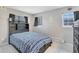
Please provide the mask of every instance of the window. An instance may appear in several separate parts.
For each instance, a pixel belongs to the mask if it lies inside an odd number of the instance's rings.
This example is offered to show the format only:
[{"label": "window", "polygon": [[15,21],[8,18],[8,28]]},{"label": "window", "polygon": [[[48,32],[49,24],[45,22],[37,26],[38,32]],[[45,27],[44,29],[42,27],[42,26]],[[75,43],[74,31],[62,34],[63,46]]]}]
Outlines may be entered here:
[{"label": "window", "polygon": [[64,27],[72,27],[74,19],[74,13],[73,12],[69,12],[64,14],[63,15],[63,20],[62,18],[63,21],[62,22]]}]

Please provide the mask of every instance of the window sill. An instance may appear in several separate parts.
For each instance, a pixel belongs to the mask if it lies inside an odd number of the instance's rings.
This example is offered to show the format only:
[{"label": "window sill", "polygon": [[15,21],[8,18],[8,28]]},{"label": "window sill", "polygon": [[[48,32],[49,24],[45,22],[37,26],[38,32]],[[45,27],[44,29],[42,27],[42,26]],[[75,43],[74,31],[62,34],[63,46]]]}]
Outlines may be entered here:
[{"label": "window sill", "polygon": [[72,28],[74,26],[62,26],[65,28]]}]

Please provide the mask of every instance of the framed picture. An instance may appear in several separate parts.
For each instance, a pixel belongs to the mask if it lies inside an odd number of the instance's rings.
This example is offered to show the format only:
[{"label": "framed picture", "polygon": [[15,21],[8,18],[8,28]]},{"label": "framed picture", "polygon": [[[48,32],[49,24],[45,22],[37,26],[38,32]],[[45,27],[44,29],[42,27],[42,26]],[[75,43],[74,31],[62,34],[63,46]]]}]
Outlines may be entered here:
[{"label": "framed picture", "polygon": [[35,17],[34,26],[37,26],[42,25],[42,16],[38,16],[40,17]]}]

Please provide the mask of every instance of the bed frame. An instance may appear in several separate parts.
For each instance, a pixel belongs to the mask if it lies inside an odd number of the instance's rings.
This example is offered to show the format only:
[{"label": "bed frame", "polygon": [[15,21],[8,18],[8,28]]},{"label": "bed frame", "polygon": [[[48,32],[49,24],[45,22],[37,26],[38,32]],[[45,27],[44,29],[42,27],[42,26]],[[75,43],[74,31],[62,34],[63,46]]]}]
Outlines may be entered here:
[{"label": "bed frame", "polygon": [[44,53],[48,48],[49,47],[51,46],[52,42],[45,44],[44,46],[40,48],[38,53]]},{"label": "bed frame", "polygon": [[[9,21],[8,19],[9,25],[9,41],[8,39],[9,44],[13,46],[20,54],[22,52],[16,47],[14,46],[16,45],[11,44],[10,41],[10,35],[16,33],[26,32],[26,29],[24,32],[23,30],[18,32],[16,31],[18,30],[17,27],[18,23],[17,25],[15,24],[14,23],[12,24],[17,26],[11,27],[12,25],[9,23],[15,22],[13,21],[11,22],[10,19],[10,18],[14,18],[12,19],[14,20],[15,15],[14,14],[10,14],[9,17]],[[45,52],[48,47],[52,45],[51,44],[52,42],[45,44],[44,46],[40,48],[38,53],[42,53]],[[29,31],[29,27],[28,21],[27,20],[26,28],[27,29],[28,29],[27,31]],[[11,28],[15,28],[15,30],[11,31],[10,32]],[[27,19],[27,17],[25,18]]]},{"label": "bed frame", "polygon": [[[44,53],[48,48],[49,47],[51,46],[52,42],[50,42],[44,45],[44,46],[40,48],[38,53]],[[10,43],[8,44],[12,45],[19,53],[22,53],[16,46]]]}]

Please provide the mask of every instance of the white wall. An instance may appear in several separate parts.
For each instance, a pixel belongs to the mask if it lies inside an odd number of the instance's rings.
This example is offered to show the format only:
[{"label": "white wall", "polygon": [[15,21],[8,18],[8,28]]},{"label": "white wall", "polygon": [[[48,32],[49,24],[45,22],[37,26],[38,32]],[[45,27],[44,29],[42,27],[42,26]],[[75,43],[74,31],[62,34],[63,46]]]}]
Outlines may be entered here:
[{"label": "white wall", "polygon": [[8,25],[8,21],[7,23],[8,19],[8,14],[7,9],[1,8],[0,9],[0,42],[5,41],[3,40],[8,38],[8,26],[7,28]]},{"label": "white wall", "polygon": [[[34,30],[32,31],[43,32],[41,33],[46,33],[50,36],[56,38],[54,40],[61,42],[65,42],[72,43],[73,41],[73,28],[66,28],[62,27],[62,14],[66,12],[71,12],[75,10],[76,10],[73,6],[73,10],[72,11],[68,11],[67,8],[69,7],[64,7],[64,8],[53,10],[50,11],[37,14],[34,15],[34,17],[38,16],[42,16],[43,24],[43,25],[35,27],[34,26]],[[78,10],[78,9],[77,8],[77,10]]]},{"label": "white wall", "polygon": [[[70,12],[74,11],[79,10],[79,7],[71,7],[73,8],[72,11],[68,11],[67,8],[67,7],[59,9],[53,10],[46,12],[41,13],[33,15],[19,11],[11,9],[7,9],[6,7],[4,8],[0,8],[0,42],[2,42],[6,39],[8,39],[8,32],[9,34],[8,29],[9,29],[8,26],[8,19],[9,13],[12,13],[16,15],[27,16],[29,17],[30,31],[32,31],[33,29],[33,31],[45,33],[49,35],[50,36],[55,38],[55,40],[57,40],[61,42],[65,42],[63,41],[68,42],[72,42],[73,40],[73,32],[72,28],[66,28],[62,27],[62,14],[66,12]],[[34,21],[34,17],[36,16],[42,16],[43,18],[43,25],[36,27],[33,26]]]},{"label": "white wall", "polygon": [[[11,9],[9,9],[5,7],[0,7],[0,43],[5,41],[6,39],[8,41],[9,28],[8,21],[9,15],[10,13],[21,16],[27,16],[29,21],[30,27],[30,31],[32,31],[32,25],[31,21],[32,19],[32,15],[30,14],[19,11]],[[8,43],[8,42],[7,41],[7,43]]]}]

